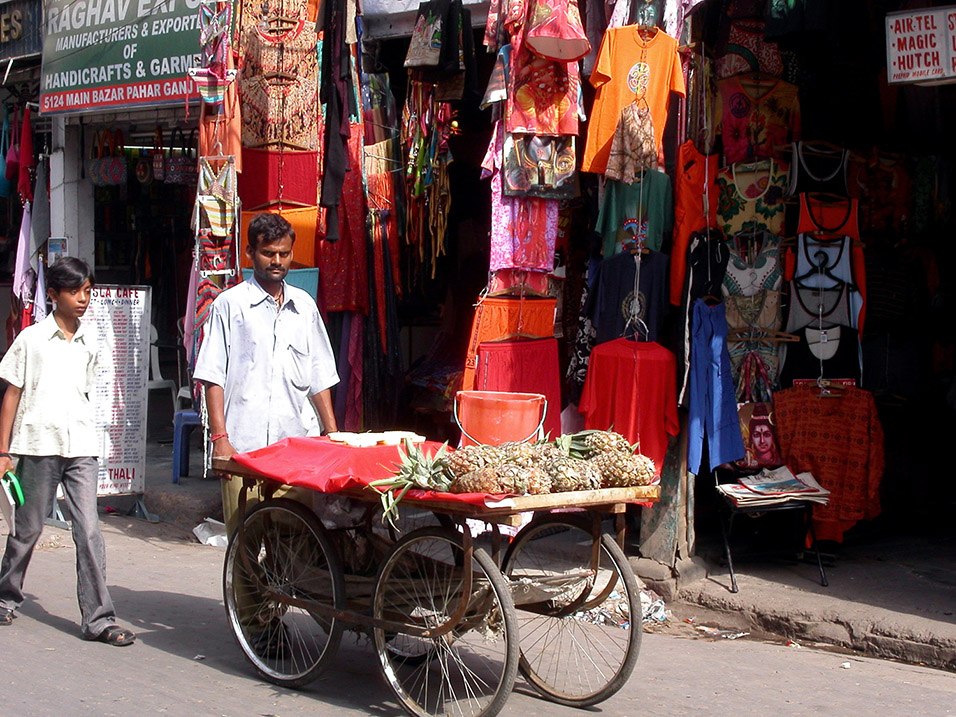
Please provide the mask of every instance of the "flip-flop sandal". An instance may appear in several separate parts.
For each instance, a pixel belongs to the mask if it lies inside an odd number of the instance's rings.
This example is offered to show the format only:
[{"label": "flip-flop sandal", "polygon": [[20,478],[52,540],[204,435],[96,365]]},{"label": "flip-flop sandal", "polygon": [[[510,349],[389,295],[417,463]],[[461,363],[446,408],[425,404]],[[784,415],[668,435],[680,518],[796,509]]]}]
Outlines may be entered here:
[{"label": "flip-flop sandal", "polygon": [[112,625],[103,630],[95,639],[98,641],[103,642],[112,646],[124,646],[132,644],[135,640],[136,636],[133,632],[116,625]]}]

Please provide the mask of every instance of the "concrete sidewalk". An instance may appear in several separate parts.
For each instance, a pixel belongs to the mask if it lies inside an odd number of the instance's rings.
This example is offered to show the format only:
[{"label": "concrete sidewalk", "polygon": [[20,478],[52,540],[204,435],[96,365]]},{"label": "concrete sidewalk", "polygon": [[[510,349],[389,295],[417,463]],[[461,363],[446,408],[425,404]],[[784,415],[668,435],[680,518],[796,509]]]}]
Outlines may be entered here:
[{"label": "concrete sidewalk", "polygon": [[[873,538],[845,545],[827,568],[829,587],[820,586],[816,563],[736,562],[739,594],[729,593],[730,581],[726,568],[718,564],[722,559],[722,544],[703,534],[698,552],[709,560],[696,559],[690,585],[683,581],[669,606],[677,617],[729,629],[769,632],[802,643],[827,643],[874,655],[956,670],[956,539],[916,537]],[[221,519],[219,484],[215,478],[202,479],[202,451],[197,430],[191,439],[190,474],[175,485],[171,481],[172,430],[169,412],[153,411],[149,428],[145,502],[149,510],[185,533],[207,517]],[[132,503],[130,498],[101,499],[101,503],[121,508]]]}]

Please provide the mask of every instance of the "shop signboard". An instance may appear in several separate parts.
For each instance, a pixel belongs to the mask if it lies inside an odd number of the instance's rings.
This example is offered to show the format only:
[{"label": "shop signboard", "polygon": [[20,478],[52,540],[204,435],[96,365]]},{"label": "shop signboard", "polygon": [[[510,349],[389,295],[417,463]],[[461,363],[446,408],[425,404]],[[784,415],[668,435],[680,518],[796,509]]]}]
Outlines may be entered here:
[{"label": "shop signboard", "polygon": [[886,16],[887,60],[888,83],[899,83],[939,84],[956,81],[956,6],[950,6],[910,11],[890,13]]},{"label": "shop signboard", "polygon": [[198,96],[187,74],[188,68],[199,64],[199,0],[46,0],[40,94],[40,112],[46,114],[134,108],[184,102],[188,96]]},{"label": "shop signboard", "polygon": [[94,390],[95,424],[101,443],[97,495],[143,494],[145,487],[147,388],[150,354],[151,291],[149,286],[101,285],[94,287],[89,307],[83,320],[91,329],[97,341],[98,359]]},{"label": "shop signboard", "polygon": [[0,60],[7,60],[24,57],[40,55],[42,47],[42,4],[40,0],[13,0],[10,2],[0,3]]}]

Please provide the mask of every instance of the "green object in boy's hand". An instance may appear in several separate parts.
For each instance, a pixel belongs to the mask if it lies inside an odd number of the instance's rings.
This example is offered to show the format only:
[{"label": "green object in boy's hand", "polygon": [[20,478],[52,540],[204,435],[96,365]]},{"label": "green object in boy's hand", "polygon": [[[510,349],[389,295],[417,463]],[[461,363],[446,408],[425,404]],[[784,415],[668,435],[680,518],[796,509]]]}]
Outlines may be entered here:
[{"label": "green object in boy's hand", "polygon": [[18,507],[22,507],[24,503],[24,497],[20,483],[15,473],[8,470],[3,476],[3,481],[8,487],[15,502]]}]

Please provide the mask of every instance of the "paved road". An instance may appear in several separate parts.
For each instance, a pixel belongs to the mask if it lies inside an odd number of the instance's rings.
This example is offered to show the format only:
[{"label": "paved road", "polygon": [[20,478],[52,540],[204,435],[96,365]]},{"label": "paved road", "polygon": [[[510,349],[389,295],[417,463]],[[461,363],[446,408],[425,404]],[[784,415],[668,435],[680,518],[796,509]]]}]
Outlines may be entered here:
[{"label": "paved road", "polygon": [[[25,588],[30,598],[12,627],[0,628],[0,659],[3,687],[0,691],[0,716],[156,714],[254,716],[401,714],[383,682],[371,647],[346,637],[335,667],[303,692],[288,691],[260,682],[246,665],[227,630],[220,595],[221,550],[189,543],[168,529],[116,517],[103,519],[108,548],[109,583],[122,623],[132,626],[141,636],[133,647],[115,648],[78,639],[72,543],[64,530],[48,529],[34,557]],[[593,711],[603,715],[855,715],[859,714],[940,715],[956,714],[956,675],[927,668],[746,640],[712,641],[669,635],[646,634],[635,677],[620,693]],[[587,714],[538,700],[519,679],[518,687],[502,714],[535,717]]]}]

